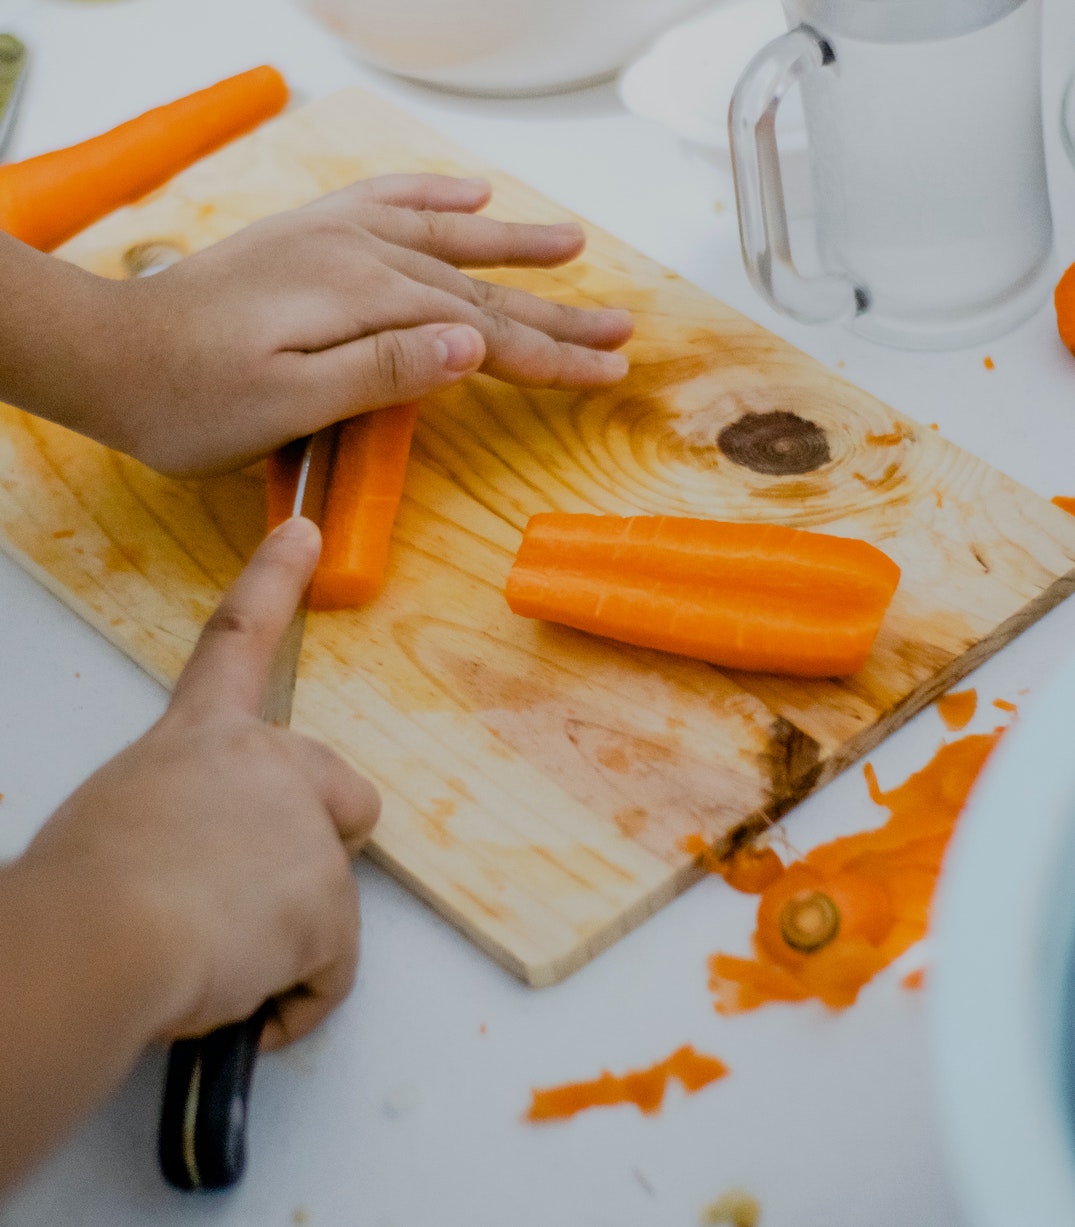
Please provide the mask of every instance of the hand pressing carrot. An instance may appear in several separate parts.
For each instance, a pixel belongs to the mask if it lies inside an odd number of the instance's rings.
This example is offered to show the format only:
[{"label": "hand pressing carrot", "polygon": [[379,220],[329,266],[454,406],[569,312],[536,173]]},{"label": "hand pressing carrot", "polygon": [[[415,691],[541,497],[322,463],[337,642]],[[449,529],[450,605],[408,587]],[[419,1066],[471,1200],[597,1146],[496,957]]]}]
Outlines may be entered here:
[{"label": "hand pressing carrot", "polygon": [[585,242],[578,225],[513,225],[474,215],[491,197],[488,183],[431,175],[401,175],[363,181],[295,210],[268,218],[152,277],[123,283],[94,276],[0,234],[0,281],[14,310],[0,311],[0,398],[86,434],[171,475],[207,473],[239,467],[316,428],[367,410],[412,401],[479,370],[514,383],[549,387],[601,387],[623,377],[627,360],[614,352],[631,334],[631,321],[623,310],[575,308],[488,283],[460,271],[503,265],[553,267],[578,256]]}]

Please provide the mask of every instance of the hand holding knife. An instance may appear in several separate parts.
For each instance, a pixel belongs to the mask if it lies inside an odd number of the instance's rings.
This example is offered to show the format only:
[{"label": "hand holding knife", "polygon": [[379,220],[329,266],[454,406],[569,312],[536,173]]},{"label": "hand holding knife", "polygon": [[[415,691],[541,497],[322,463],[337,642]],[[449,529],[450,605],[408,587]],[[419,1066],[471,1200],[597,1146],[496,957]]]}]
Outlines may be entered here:
[{"label": "hand holding knife", "polygon": [[[220,1028],[204,1037],[177,1041],[171,1046],[160,1120],[158,1151],[161,1170],[170,1184],[184,1190],[225,1188],[235,1183],[243,1172],[246,1154],[245,1131],[249,1093],[259,1041],[273,1005],[267,1003],[248,1019]],[[337,427],[329,426],[289,446],[303,449],[292,513],[320,524],[336,445]],[[305,627],[306,599],[304,595],[277,650],[260,714],[265,721],[282,727],[290,724],[293,694]]]}]

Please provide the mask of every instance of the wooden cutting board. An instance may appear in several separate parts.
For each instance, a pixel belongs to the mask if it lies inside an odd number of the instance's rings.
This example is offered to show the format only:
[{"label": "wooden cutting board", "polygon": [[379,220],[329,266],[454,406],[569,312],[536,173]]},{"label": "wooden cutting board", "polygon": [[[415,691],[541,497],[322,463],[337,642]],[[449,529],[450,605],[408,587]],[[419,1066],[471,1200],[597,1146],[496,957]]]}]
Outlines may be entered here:
[{"label": "wooden cutting board", "polygon": [[[557,982],[683,890],[700,872],[679,843],[696,832],[719,848],[776,820],[1069,593],[1075,578],[1075,520],[922,425],[892,410],[741,315],[591,226],[586,258],[559,271],[495,275],[565,302],[621,304],[636,314],[631,376],[618,388],[597,394],[533,393],[478,377],[423,407],[384,596],[364,610],[311,616],[296,702],[296,727],[325,739],[378,783],[385,803],[371,854],[492,955],[533,986]],[[852,680],[813,682],[735,673],[512,616],[501,590],[527,517],[547,509],[692,515],[790,524],[869,539],[898,561],[904,576],[870,662]],[[0,417],[0,544],[66,602],[165,684],[175,680],[207,616],[260,537],[264,516],[262,470],[204,481],[171,481],[68,432],[5,408]],[[491,213],[511,219],[562,221],[568,213],[375,97],[356,89],[294,111],[186,172],[160,193],[88,230],[60,254],[105,275],[122,276],[122,253],[135,243],[164,239],[195,251],[268,212],[296,205],[358,177],[407,169],[488,175],[496,189]]]}]

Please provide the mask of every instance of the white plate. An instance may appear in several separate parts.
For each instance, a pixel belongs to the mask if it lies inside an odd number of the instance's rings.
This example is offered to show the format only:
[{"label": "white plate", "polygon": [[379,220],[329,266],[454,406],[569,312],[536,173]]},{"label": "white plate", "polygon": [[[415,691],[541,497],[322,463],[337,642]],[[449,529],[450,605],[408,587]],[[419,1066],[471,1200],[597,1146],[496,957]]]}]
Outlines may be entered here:
[{"label": "white plate", "polygon": [[[738,78],[755,52],[787,29],[779,0],[723,0],[712,9],[669,30],[656,41],[649,51],[620,74],[619,93],[624,105],[635,114],[665,124],[683,138],[702,147],[728,149],[727,117],[731,96]],[[798,92],[793,90],[781,104],[779,138],[782,149],[800,149],[806,144]]]},{"label": "white plate", "polygon": [[1075,1018],[1071,997],[1075,899],[1075,659],[1027,706],[988,763],[953,837],[940,882],[933,926],[936,961],[930,975],[931,1034],[941,1122],[947,1141],[955,1187],[973,1227],[1070,1227],[1075,1221],[1075,1134],[1071,1098],[1071,1043],[1075,1041]]}]

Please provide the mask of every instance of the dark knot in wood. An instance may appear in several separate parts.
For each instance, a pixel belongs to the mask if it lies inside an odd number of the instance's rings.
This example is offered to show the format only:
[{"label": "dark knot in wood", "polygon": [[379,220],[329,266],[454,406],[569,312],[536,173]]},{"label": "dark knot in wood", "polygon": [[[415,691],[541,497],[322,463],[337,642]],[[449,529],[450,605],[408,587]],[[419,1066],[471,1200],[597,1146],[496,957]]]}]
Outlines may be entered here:
[{"label": "dark knot in wood", "polygon": [[826,433],[814,423],[791,412],[779,410],[761,414],[747,413],[721,431],[717,438],[718,447],[731,461],[760,473],[775,475],[803,474],[818,469],[830,461],[831,457]]}]

